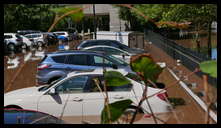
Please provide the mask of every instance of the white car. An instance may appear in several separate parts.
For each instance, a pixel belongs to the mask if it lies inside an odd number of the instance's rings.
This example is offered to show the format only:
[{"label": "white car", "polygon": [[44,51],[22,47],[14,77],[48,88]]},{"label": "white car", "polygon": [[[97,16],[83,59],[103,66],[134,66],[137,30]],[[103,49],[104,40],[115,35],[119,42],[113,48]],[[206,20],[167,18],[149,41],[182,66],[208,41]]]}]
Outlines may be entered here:
[{"label": "white car", "polygon": [[43,33],[31,33],[33,34],[29,34],[23,35],[33,42],[34,45],[37,45],[41,47],[42,46],[46,44],[46,43],[45,39],[44,41],[45,37]]},{"label": "white car", "polygon": [[29,47],[29,49],[32,45],[32,42],[26,37],[22,35],[20,35],[22,38],[24,45],[23,44],[22,48],[26,48]]},{"label": "white car", "polygon": [[[92,72],[74,72],[67,75],[67,77],[63,78],[52,84],[45,86],[24,88],[9,92],[4,95],[4,108],[18,108],[35,110],[48,113],[57,117],[63,117],[62,119],[69,122],[74,123],[80,123],[83,121],[96,123],[100,123],[100,115],[104,106],[104,95],[99,90],[94,82],[94,78],[99,79],[100,87],[103,88],[103,75],[102,70],[96,70]],[[144,85],[140,83],[129,78],[132,84],[125,85],[118,87],[109,87],[108,89],[109,101],[110,103],[121,100],[127,99],[131,99],[134,103],[130,106],[129,110],[133,109],[134,111],[135,106],[141,98],[144,87]],[[162,113],[169,112],[170,103],[169,105],[164,99],[166,96],[166,90],[162,90],[164,91],[159,94],[155,95],[148,99],[154,113]],[[139,112],[143,112],[142,116],[144,117],[150,110],[146,101],[144,101]],[[157,88],[148,87],[147,95],[149,96],[161,90]]]},{"label": "white car", "polygon": [[136,55],[136,54],[128,52],[129,51],[125,51],[121,49],[115,47],[104,45],[96,45],[92,46],[81,48],[85,50],[97,51],[101,51],[111,55],[122,60],[123,60],[128,63],[130,62],[130,58],[132,55]]}]

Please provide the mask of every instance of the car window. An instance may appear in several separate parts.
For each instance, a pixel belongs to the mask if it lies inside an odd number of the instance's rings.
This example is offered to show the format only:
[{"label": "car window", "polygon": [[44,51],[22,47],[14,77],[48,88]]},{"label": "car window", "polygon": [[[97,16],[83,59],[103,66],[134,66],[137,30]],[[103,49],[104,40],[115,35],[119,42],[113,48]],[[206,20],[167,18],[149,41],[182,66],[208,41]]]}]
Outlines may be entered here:
[{"label": "car window", "polygon": [[95,47],[97,48],[91,48],[87,50],[94,51],[104,51],[102,47]]},{"label": "car window", "polygon": [[125,76],[139,83],[143,84],[143,82],[141,78],[137,75],[132,73],[129,73]]},{"label": "car window", "polygon": [[87,62],[88,58],[88,55],[68,55],[68,56],[67,62],[64,62],[68,64],[79,65],[88,65],[88,60]]},{"label": "car window", "polygon": [[127,66],[128,64],[124,61],[111,55],[107,55],[105,56],[114,62],[114,63],[118,65],[122,65]]},{"label": "car window", "polygon": [[57,86],[55,90],[60,94],[61,93],[76,93],[83,92],[83,90],[87,82],[88,78],[88,76],[76,76],[74,77],[73,77],[69,79],[64,81],[64,82]]},{"label": "car window", "polygon": [[[95,66],[112,66],[113,65],[113,61],[112,63],[111,61],[106,59],[103,57],[94,55],[93,57],[93,61]],[[103,61],[104,61],[104,62],[103,63]]]},{"label": "car window", "polygon": [[23,38],[18,34],[14,35],[19,39]]},{"label": "car window", "polygon": [[100,90],[104,91],[103,88],[103,86],[101,82],[101,78],[97,76],[98,77],[92,77],[94,78],[90,79],[89,84],[89,92],[100,92]]},{"label": "car window", "polygon": [[125,53],[121,51],[116,49],[104,47],[105,48],[103,48],[106,53],[116,55],[121,55]]},{"label": "car window", "polygon": [[53,56],[52,59],[57,63],[64,63],[66,58],[66,56],[64,55],[60,55],[62,56]]},{"label": "car window", "polygon": [[33,37],[30,35],[25,35],[25,37],[29,38]]},{"label": "car window", "polygon": [[[97,77],[93,77],[90,81],[90,92],[100,92],[100,90],[104,91],[104,78],[101,76],[95,76]],[[126,85],[118,86],[107,86],[107,91],[115,91],[113,92],[120,91],[131,91],[132,87],[132,84],[124,84]],[[97,86],[98,84],[99,86],[99,87]]]},{"label": "car window", "polygon": [[5,40],[6,39],[9,39],[13,37],[10,35],[4,35]]},{"label": "car window", "polygon": [[86,41],[85,43],[83,42],[82,41],[83,45],[80,47],[86,47],[95,45],[97,43],[94,41]]}]

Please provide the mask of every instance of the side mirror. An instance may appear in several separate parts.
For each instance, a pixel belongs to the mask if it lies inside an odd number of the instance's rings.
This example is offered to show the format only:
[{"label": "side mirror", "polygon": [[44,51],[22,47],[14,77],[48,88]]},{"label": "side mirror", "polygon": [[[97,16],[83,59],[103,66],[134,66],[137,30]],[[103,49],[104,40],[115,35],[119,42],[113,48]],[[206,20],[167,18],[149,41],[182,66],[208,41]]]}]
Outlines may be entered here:
[{"label": "side mirror", "polygon": [[118,66],[115,64],[113,64],[112,67],[114,69],[118,69]]},{"label": "side mirror", "polygon": [[53,95],[57,94],[55,90],[55,88],[51,88],[48,93],[48,94]]}]

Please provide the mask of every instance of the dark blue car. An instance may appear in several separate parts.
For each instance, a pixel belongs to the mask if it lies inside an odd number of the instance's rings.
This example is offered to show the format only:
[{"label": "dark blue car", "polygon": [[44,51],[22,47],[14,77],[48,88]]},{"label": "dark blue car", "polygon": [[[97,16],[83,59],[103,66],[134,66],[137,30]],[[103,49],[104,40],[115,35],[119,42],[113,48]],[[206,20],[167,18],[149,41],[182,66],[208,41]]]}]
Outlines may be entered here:
[{"label": "dark blue car", "polygon": [[15,109],[9,108],[11,109],[4,109],[4,124],[62,124],[66,123],[62,120],[58,119],[58,118],[51,115],[45,113],[32,110],[19,109]]},{"label": "dark blue car", "polygon": [[146,52],[142,49],[135,48],[131,48],[124,44],[123,44],[116,40],[115,40],[99,39],[97,40],[85,40],[79,44],[75,46],[76,47],[74,48],[79,50],[84,48],[87,47],[98,45],[103,45],[115,47],[124,51],[126,51],[133,54],[138,54]]},{"label": "dark blue car", "polygon": [[108,55],[102,52],[85,51],[81,50],[75,50],[73,51],[63,51],[50,53],[46,54],[42,61],[38,64],[37,79],[38,84],[49,84],[54,81],[62,77],[67,75],[69,73],[75,71],[91,71],[98,68],[104,68],[102,67],[117,69],[123,69],[124,71],[133,73],[129,65],[125,62],[124,61],[114,57],[110,55]]}]

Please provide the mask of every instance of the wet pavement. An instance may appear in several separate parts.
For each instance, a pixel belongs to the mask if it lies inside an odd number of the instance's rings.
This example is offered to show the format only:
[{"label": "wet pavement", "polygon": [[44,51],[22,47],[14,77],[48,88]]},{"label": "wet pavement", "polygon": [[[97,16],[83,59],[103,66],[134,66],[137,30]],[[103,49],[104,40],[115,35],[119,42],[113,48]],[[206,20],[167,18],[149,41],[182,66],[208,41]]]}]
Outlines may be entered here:
[{"label": "wet pavement", "polygon": [[[31,87],[36,85],[36,78],[37,66],[40,61],[46,52],[58,51],[58,45],[53,45],[46,48],[32,49],[29,51],[23,51],[23,53],[10,54],[10,55],[4,57],[4,92],[8,92],[14,90],[22,88]],[[162,117],[167,124],[203,124],[205,119],[205,113],[199,106],[184,90],[178,83],[174,87],[167,89],[169,97],[175,97],[184,99],[187,105],[179,106],[175,107],[174,112],[166,115],[167,116]],[[188,74],[190,71],[181,65],[182,66],[177,66],[177,62],[174,60],[161,50],[153,45],[148,44],[145,49],[150,52],[152,56],[156,62],[161,62],[165,63],[167,67],[173,68],[174,71],[178,71],[176,75],[183,74],[181,75]],[[168,70],[165,68],[159,78],[159,82],[163,82],[167,86],[176,81],[174,77],[170,74]],[[198,85],[202,85],[202,80],[195,75],[186,80],[190,83],[196,82]],[[78,41],[73,41],[69,43],[70,45],[70,49],[73,49],[74,46],[80,42]],[[202,86],[197,86],[197,87],[194,91],[202,90]],[[142,123],[147,123],[154,119],[148,118],[149,121],[139,122]],[[14,75],[19,74],[16,76]],[[210,122],[213,123],[215,122]]]}]

